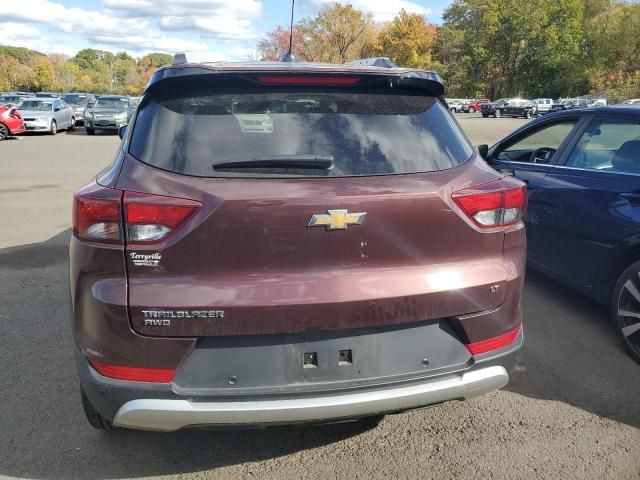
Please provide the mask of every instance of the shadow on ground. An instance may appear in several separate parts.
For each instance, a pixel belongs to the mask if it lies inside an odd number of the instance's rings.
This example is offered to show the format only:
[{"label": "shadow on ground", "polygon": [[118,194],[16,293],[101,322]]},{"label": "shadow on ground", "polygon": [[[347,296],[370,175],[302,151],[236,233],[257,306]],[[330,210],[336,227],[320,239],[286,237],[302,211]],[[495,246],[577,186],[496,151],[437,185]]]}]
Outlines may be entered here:
[{"label": "shadow on ground", "polygon": [[[340,424],[318,427],[280,427],[261,430],[186,431],[166,434],[126,431],[104,434],[91,429],[83,416],[73,361],[67,279],[67,246],[70,232],[66,230],[45,242],[0,250],[0,321],[4,329],[0,350],[0,380],[3,387],[0,423],[0,475],[50,479],[138,477],[194,472],[274,458],[351,438],[367,431],[371,424]],[[568,403],[584,410],[635,426],[640,426],[640,411],[637,407],[640,368],[625,355],[620,344],[610,328],[602,308],[534,272],[530,272],[525,296],[526,344],[521,364],[507,390],[531,397]]]}]

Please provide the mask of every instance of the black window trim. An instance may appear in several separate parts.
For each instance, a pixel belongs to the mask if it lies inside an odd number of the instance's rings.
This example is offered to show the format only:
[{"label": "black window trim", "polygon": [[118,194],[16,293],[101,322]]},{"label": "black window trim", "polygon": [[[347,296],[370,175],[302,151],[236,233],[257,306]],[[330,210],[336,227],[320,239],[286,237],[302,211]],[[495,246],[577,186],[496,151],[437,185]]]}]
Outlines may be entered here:
[{"label": "black window trim", "polygon": [[640,115],[629,112],[603,112],[605,113],[589,114],[584,116],[586,120],[583,124],[579,132],[574,132],[571,144],[567,146],[566,152],[563,156],[562,163],[554,164],[554,168],[571,171],[588,173],[590,175],[609,175],[636,176],[640,177],[640,174],[635,173],[611,171],[603,171],[595,169],[590,169],[565,165],[571,152],[578,147],[579,142],[584,134],[593,123],[597,121],[606,119],[619,120],[626,118],[632,119],[640,125]]},{"label": "black window trim", "polygon": [[[571,150],[573,142],[577,134],[581,135],[585,128],[585,123],[591,123],[587,121],[589,116],[581,113],[577,113],[573,115],[564,115],[559,118],[546,119],[521,131],[512,134],[492,147],[490,161],[508,164],[527,165],[544,165],[548,167],[555,167],[564,164],[568,155]],[[510,160],[497,160],[497,153],[513,145],[527,136],[529,136],[554,124],[568,122],[566,121],[577,119],[573,129],[561,144],[558,149],[559,154],[553,156],[552,162],[545,164],[536,164],[529,162],[525,162]]]}]

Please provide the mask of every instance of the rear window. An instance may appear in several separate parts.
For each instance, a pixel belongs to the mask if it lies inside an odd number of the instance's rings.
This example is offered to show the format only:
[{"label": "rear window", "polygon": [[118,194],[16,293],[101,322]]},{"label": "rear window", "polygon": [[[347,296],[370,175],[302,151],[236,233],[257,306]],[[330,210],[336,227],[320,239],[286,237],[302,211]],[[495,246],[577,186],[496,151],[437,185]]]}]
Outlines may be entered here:
[{"label": "rear window", "polygon": [[[147,95],[139,108],[128,151],[139,160],[162,169],[183,174],[208,177],[263,176],[329,176],[333,177],[415,173],[448,169],[466,161],[472,155],[472,147],[444,105],[435,97],[420,95],[358,92],[326,89],[322,91],[283,90],[228,93],[199,91],[197,96],[181,96],[171,89],[151,97]],[[290,165],[286,168],[268,168],[263,164],[258,168],[251,168],[250,162],[266,158],[331,159],[331,168],[306,168],[302,165]],[[242,162],[242,168],[224,170],[224,163]]]}]

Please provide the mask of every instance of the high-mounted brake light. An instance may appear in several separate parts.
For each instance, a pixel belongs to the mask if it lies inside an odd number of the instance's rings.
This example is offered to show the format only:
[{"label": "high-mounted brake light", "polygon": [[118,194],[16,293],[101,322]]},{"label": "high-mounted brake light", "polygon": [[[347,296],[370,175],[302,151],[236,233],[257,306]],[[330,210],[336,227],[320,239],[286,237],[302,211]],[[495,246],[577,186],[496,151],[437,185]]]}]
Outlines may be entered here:
[{"label": "high-mounted brake light", "polygon": [[122,191],[93,185],[76,193],[74,197],[73,229],[76,236],[87,240],[105,243],[123,244],[125,239],[130,244],[152,244],[164,240],[177,230],[203,206],[200,202],[178,198]]},{"label": "high-mounted brake light", "polygon": [[176,375],[176,369],[167,369],[140,367],[134,367],[110,364],[91,359],[89,361],[91,365],[97,372],[106,377],[123,380],[146,382],[170,383]]},{"label": "high-mounted brake light", "polygon": [[260,75],[257,77],[259,82],[266,85],[323,85],[348,86],[359,84],[360,78],[356,76],[328,75]]},{"label": "high-mounted brake light", "polygon": [[481,341],[465,344],[465,346],[472,355],[478,355],[502,348],[511,344],[518,338],[523,327],[519,324],[516,328],[502,335]]},{"label": "high-mounted brake light", "polygon": [[456,203],[475,224],[481,228],[490,228],[510,226],[519,222],[525,211],[527,194],[525,186],[511,179],[505,178],[461,190],[453,193],[452,198]]}]

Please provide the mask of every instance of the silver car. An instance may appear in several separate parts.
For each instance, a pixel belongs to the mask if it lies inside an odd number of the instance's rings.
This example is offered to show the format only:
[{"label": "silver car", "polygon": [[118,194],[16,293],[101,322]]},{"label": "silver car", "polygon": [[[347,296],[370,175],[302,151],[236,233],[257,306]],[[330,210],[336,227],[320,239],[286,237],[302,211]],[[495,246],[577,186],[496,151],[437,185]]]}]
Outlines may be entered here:
[{"label": "silver car", "polygon": [[85,109],[92,107],[97,98],[93,95],[88,93],[77,93],[67,93],[61,96],[61,99],[65,101],[74,111],[74,115],[77,123],[84,123]]},{"label": "silver car", "polygon": [[113,95],[106,95],[99,97],[91,109],[87,109],[85,117],[85,127],[87,134],[93,135],[96,130],[107,130],[117,132],[121,126],[128,124],[133,108],[130,97]]},{"label": "silver car", "polygon": [[20,102],[19,109],[23,117],[25,125],[27,131],[33,131],[48,132],[54,136],[60,130],[74,130],[76,123],[74,111],[67,103],[60,99],[56,98],[48,98],[26,97]]}]

